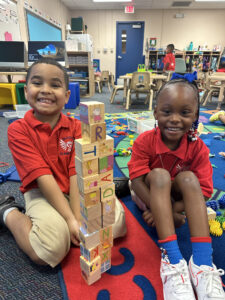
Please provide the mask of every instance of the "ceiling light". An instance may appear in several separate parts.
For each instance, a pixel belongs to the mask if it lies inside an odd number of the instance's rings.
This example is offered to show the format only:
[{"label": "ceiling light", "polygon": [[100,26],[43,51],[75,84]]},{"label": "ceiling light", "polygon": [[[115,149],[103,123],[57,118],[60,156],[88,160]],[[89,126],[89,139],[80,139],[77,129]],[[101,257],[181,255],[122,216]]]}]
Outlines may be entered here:
[{"label": "ceiling light", "polygon": [[93,0],[93,2],[103,2],[107,3],[112,2],[110,3],[115,2],[113,3],[120,2],[132,2],[132,0]]},{"label": "ceiling light", "polygon": [[195,0],[195,2],[225,2],[225,0]]}]

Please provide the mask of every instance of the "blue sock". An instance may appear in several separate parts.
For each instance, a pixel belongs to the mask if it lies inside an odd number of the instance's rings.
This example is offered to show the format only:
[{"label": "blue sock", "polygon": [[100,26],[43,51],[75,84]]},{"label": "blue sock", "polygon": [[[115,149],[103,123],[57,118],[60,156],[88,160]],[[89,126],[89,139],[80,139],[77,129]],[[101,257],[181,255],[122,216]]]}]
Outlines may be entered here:
[{"label": "blue sock", "polygon": [[212,267],[212,248],[211,237],[191,237],[192,246],[193,260],[194,264],[198,265],[196,266],[206,265]]},{"label": "blue sock", "polygon": [[183,258],[178,245],[177,241],[177,237],[175,234],[170,236],[164,240],[160,240],[157,242],[159,242],[161,247],[166,250],[169,260],[171,264],[178,264]]}]

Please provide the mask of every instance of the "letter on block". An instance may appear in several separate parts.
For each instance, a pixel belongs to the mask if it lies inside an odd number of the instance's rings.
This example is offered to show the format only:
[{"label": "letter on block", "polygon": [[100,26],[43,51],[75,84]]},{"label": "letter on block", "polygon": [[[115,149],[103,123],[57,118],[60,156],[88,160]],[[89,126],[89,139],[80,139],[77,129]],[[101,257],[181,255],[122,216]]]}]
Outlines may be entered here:
[{"label": "letter on block", "polygon": [[112,247],[113,245],[113,239],[112,226],[108,226],[103,228],[102,228],[99,233],[100,235],[100,242],[105,249],[109,247]]},{"label": "letter on block", "polygon": [[[101,249],[101,245],[100,244],[90,249],[85,248],[83,244],[81,242],[80,244],[80,248],[81,256],[82,256],[87,260],[90,262],[94,260],[97,256],[100,256],[101,258],[102,253]],[[108,257],[108,255],[106,252],[105,256],[103,254],[103,258],[104,257]]]},{"label": "letter on block", "polygon": [[78,139],[76,140],[75,141],[75,149],[76,155],[81,161],[92,160],[90,159],[98,158],[99,154],[99,143],[94,143],[90,144],[89,141],[86,141],[82,139]]},{"label": "letter on block", "polygon": [[113,170],[114,156],[112,155],[108,156],[106,156],[98,159],[99,163],[99,173],[104,173],[108,171]]},{"label": "letter on block", "polygon": [[99,186],[99,175],[97,174],[92,176],[86,177],[81,177],[78,173],[77,176],[77,181],[79,189],[80,192],[84,194],[84,193],[89,192],[96,190]]},{"label": "letter on block", "polygon": [[110,269],[111,267],[111,260],[109,260],[101,264],[101,273],[103,273]]},{"label": "letter on block", "polygon": [[111,247],[105,248],[102,247],[100,253],[101,260],[101,264],[107,261],[111,261],[111,249],[112,249]]},{"label": "letter on block", "polygon": [[115,198],[115,185],[114,183],[110,183],[110,184],[102,186],[100,189],[101,191],[101,202],[103,202],[107,200]]},{"label": "letter on block", "polygon": [[114,153],[114,139],[108,135],[106,135],[106,139],[105,140],[100,142],[99,145],[99,157],[103,157],[111,155],[115,154]]},{"label": "letter on block", "polygon": [[87,102],[81,102],[79,106],[80,108],[80,121],[85,123],[87,124],[91,124],[100,123],[104,122],[104,103],[96,101],[91,101]]},{"label": "letter on block", "polygon": [[82,161],[77,157],[75,157],[75,162],[76,172],[82,177],[92,176],[93,175],[98,174],[98,158],[92,159],[93,160]]},{"label": "letter on block", "polygon": [[105,185],[109,185],[108,184],[113,182],[113,170],[110,170],[110,171],[103,173],[99,175],[99,186],[101,187]]},{"label": "letter on block", "polygon": [[110,199],[103,201],[105,202],[100,203],[102,204],[102,214],[103,216],[109,214],[113,213],[115,210],[115,198],[111,199]]},{"label": "letter on block", "polygon": [[100,244],[100,235],[99,231],[95,231],[95,232],[89,234],[82,230],[82,228],[80,228],[79,232],[79,236],[81,241],[84,246],[84,247],[89,249],[94,247]]},{"label": "letter on block", "polygon": [[101,203],[99,203],[93,206],[85,207],[83,202],[81,200],[80,203],[80,212],[83,218],[87,220],[85,221],[89,221],[94,219],[102,217],[101,216]]},{"label": "letter on block", "polygon": [[81,222],[82,232],[88,233],[92,233],[101,229],[102,227],[102,216],[95,219],[93,219],[89,221],[87,221],[81,214]]},{"label": "letter on block", "polygon": [[102,141],[106,139],[106,126],[105,122],[103,123],[93,124],[89,125],[84,123],[82,123],[82,136],[83,140],[87,141],[91,143],[98,142]]},{"label": "letter on block", "polygon": [[97,190],[90,192],[84,194],[80,193],[80,201],[82,201],[86,207],[92,206],[98,204],[96,203],[100,203],[100,189],[98,188]]}]

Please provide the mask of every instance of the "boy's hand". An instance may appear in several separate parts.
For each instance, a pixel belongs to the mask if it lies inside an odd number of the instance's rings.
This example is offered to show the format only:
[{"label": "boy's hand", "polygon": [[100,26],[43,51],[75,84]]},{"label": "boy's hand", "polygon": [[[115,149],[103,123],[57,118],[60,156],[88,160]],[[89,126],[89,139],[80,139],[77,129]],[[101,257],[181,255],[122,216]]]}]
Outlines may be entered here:
[{"label": "boy's hand", "polygon": [[145,210],[147,211],[144,211],[143,215],[142,215],[145,221],[148,225],[148,226],[155,227],[155,224],[152,213],[151,214],[150,210]]},{"label": "boy's hand", "polygon": [[71,242],[76,246],[80,246],[79,231],[79,224],[75,218],[73,219],[71,219],[67,221],[67,224],[70,232]]}]

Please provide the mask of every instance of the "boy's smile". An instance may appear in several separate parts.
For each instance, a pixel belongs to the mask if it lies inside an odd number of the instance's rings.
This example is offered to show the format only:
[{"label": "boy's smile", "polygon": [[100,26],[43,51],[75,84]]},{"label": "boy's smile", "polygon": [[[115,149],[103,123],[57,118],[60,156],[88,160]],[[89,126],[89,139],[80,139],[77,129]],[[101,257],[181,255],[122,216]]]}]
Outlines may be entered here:
[{"label": "boy's smile", "polygon": [[27,85],[25,88],[25,93],[27,100],[31,106],[34,110],[34,114],[37,119],[43,122],[50,119],[54,120],[58,120],[60,113],[64,106],[68,101],[70,95],[70,91],[67,91],[66,88],[63,71],[56,66],[48,64],[41,63],[34,66],[31,72],[29,80]]},{"label": "boy's smile", "polygon": [[178,147],[181,139],[186,132],[191,128],[192,124],[197,118],[197,111],[198,107],[197,100],[194,93],[192,88],[181,84],[174,86],[172,85],[163,90],[158,99],[158,102],[154,112],[154,116],[158,121],[158,125],[161,131],[162,139],[169,149],[174,150]]}]

